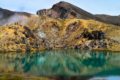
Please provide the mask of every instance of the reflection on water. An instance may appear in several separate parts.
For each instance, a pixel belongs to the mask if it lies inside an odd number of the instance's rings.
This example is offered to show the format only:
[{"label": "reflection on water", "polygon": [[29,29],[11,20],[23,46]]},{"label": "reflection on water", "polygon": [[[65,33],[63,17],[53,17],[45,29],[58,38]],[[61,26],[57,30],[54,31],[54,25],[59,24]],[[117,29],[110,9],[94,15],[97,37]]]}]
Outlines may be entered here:
[{"label": "reflection on water", "polygon": [[[120,56],[119,52],[114,53],[116,52],[98,51],[100,52],[94,51],[83,51],[71,49],[72,50],[63,50],[45,51],[33,53],[25,53],[27,54],[21,53],[1,53],[0,56],[0,72],[3,73],[8,73],[15,74],[13,73],[27,74],[37,76],[86,76],[101,77],[118,76],[119,78],[120,72]],[[109,79],[112,79],[113,78],[113,77]]]}]

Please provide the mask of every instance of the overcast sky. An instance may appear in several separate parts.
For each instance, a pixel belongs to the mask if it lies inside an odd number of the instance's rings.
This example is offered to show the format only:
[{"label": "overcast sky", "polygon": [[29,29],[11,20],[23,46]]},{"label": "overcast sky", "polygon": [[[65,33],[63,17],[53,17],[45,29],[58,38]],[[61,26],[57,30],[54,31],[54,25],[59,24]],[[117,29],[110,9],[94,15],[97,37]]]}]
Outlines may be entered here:
[{"label": "overcast sky", "polygon": [[[94,14],[106,14],[115,15],[119,15],[120,13],[120,0],[63,0],[61,1],[65,1],[73,4],[85,10]],[[42,9],[48,8],[52,7],[52,5],[62,0],[0,0],[0,7],[7,9],[9,9],[15,11],[23,11],[32,13],[36,13],[37,10]]]}]

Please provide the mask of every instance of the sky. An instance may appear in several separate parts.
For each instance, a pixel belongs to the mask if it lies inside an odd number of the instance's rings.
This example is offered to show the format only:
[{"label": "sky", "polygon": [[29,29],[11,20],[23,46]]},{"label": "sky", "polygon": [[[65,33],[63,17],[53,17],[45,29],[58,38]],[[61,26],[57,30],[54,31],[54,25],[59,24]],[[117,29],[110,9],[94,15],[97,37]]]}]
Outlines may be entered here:
[{"label": "sky", "polygon": [[[85,10],[94,14],[103,14],[116,15],[120,15],[120,0],[63,0],[61,1],[65,1],[73,4]],[[21,11],[33,13],[35,14],[37,10],[43,9],[47,9],[52,7],[52,5],[62,0],[0,0],[0,7],[2,8],[11,10],[16,11]]]}]

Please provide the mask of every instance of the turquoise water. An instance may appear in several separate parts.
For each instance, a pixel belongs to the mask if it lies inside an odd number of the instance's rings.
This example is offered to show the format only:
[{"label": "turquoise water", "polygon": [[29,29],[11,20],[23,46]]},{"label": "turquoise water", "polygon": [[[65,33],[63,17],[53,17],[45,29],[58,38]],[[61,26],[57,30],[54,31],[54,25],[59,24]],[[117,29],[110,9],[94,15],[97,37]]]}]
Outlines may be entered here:
[{"label": "turquoise water", "polygon": [[[67,50],[63,50],[45,51],[33,53],[1,53],[0,56],[0,72],[3,73],[8,73],[15,74],[13,73],[27,74],[35,76],[82,76],[87,77],[89,76],[93,78],[97,78],[101,77],[108,78],[109,80],[113,80],[117,77],[118,80],[120,80],[119,75],[120,77],[120,52],[116,52],[98,51],[83,51],[71,49]],[[110,77],[112,78],[109,79],[109,77]]]}]

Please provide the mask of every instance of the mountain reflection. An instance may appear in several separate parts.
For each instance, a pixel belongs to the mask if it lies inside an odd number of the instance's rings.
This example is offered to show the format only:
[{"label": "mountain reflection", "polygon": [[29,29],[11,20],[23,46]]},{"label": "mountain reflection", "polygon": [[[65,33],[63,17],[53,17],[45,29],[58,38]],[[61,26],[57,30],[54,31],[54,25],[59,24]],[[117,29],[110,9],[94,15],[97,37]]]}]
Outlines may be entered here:
[{"label": "mountain reflection", "polygon": [[83,51],[71,49],[67,50],[63,50],[45,51],[33,53],[1,53],[0,56],[0,72],[3,73],[20,73],[33,75],[38,76],[96,76],[94,77],[101,76],[109,76],[120,75],[120,54],[118,54],[119,52],[114,53],[116,52],[98,51]]}]

